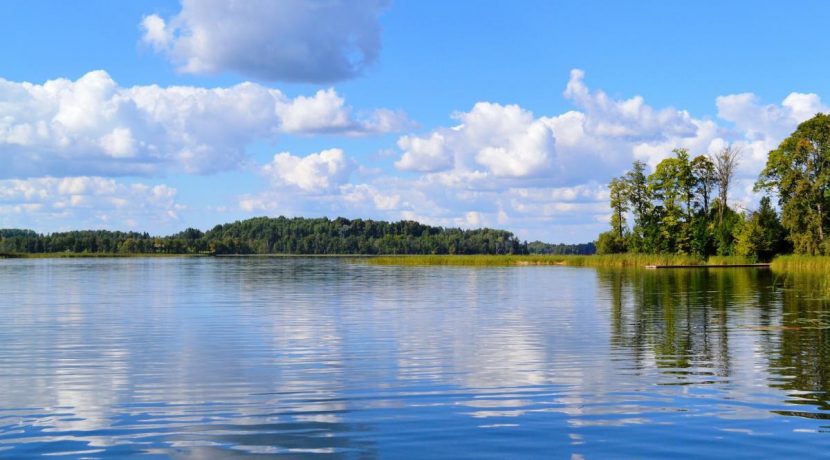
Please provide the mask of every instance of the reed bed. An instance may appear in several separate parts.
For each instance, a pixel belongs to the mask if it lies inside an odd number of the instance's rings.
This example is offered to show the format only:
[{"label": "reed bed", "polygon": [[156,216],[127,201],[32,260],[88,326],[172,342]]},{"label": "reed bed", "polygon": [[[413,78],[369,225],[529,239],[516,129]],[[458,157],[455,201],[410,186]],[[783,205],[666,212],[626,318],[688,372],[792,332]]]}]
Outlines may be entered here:
[{"label": "reed bed", "polygon": [[753,264],[758,262],[754,259],[742,256],[710,256],[707,260],[706,265],[740,265]]},{"label": "reed bed", "polygon": [[830,299],[830,256],[785,255],[776,257],[771,263],[771,269],[786,282],[789,281],[804,293],[810,293],[824,299]]},{"label": "reed bed", "polygon": [[648,265],[704,265],[703,261],[694,257],[681,255],[627,254],[612,254],[608,255],[423,255],[381,256],[367,259],[368,263],[378,265],[416,265],[473,266],[511,266],[534,265],[549,265],[591,267],[627,267],[642,268]]},{"label": "reed bed", "polygon": [[776,271],[803,272],[809,272],[823,274],[830,274],[830,256],[785,255],[776,257],[771,263],[771,268]]}]

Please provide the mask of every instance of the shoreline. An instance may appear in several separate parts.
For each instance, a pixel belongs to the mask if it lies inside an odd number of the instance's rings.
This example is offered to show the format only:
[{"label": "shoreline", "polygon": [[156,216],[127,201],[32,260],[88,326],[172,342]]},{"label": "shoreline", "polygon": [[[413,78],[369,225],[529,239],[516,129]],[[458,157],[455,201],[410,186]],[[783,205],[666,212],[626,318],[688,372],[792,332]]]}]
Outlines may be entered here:
[{"label": "shoreline", "polygon": [[0,259],[116,258],[189,258],[206,257],[229,258],[349,258],[362,260],[372,265],[433,266],[551,266],[627,268],[643,269],[724,268],[767,268],[782,272],[801,271],[830,273],[830,256],[781,255],[776,257],[769,263],[757,263],[741,257],[715,257],[705,260],[683,255],[645,254],[567,255],[534,254],[526,255],[420,255],[356,254],[246,254],[140,253],[85,253],[63,252],[61,253],[0,253]]}]

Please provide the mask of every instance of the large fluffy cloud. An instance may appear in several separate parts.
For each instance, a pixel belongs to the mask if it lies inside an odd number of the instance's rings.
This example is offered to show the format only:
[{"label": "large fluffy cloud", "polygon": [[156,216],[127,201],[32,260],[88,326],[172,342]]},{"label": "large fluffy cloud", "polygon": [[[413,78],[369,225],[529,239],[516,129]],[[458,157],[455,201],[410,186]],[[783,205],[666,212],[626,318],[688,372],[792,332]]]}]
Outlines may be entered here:
[{"label": "large fluffy cloud", "polygon": [[138,182],[124,183],[109,178],[81,176],[58,178],[50,177],[26,179],[12,179],[0,180],[0,227],[24,227],[55,230],[61,227],[60,223],[73,222],[74,228],[118,228],[123,229],[138,228],[147,222],[179,224],[178,213],[184,207],[176,202],[177,189],[161,184],[152,185]]},{"label": "large fluffy cloud", "polygon": [[273,184],[294,187],[308,193],[320,193],[330,191],[346,182],[351,171],[351,163],[341,149],[329,149],[303,157],[298,157],[286,152],[276,154],[273,158],[272,162],[262,167],[262,171],[272,180]]},{"label": "large fluffy cloud", "polygon": [[244,157],[246,145],[254,140],[272,138],[280,133],[361,135],[399,130],[408,124],[403,114],[382,109],[358,116],[333,89],[321,90],[311,96],[288,97],[280,91],[251,83],[244,83],[225,88],[137,86],[128,88],[121,87],[104,71],[93,71],[74,81],[63,79],[51,80],[43,84],[21,83],[0,79],[0,158],[4,164],[0,177],[59,175],[149,175],[166,169],[181,170],[190,173],[207,173],[235,168]]},{"label": "large fluffy cloud", "polygon": [[304,210],[313,214],[318,214],[317,210],[321,202],[336,202],[341,196],[341,189],[349,187],[348,182],[356,164],[342,149],[332,148],[302,157],[286,152],[277,153],[270,162],[260,167],[259,172],[268,181],[269,189],[256,195],[245,195],[240,200],[240,207],[245,211],[264,211],[271,212],[278,211],[284,214],[295,215],[302,215]]},{"label": "large fluffy cloud", "polygon": [[432,172],[455,168],[467,171],[479,169],[497,177],[532,177],[547,174],[555,155],[553,132],[545,119],[534,119],[533,114],[515,105],[503,105],[483,102],[475,105],[471,111],[454,115],[460,124],[451,128],[441,128],[423,137],[403,136],[397,144],[404,152],[395,166],[402,170]]},{"label": "large fluffy cloud", "polygon": [[573,70],[563,94],[577,109],[557,115],[537,117],[518,106],[479,102],[470,111],[455,114],[458,125],[433,130],[423,135],[406,135],[399,139],[400,156],[395,165],[398,169],[423,173],[421,182],[462,190],[509,190],[518,187],[571,187],[592,182],[605,183],[628,168],[633,160],[643,160],[653,166],[677,148],[687,148],[694,154],[712,154],[729,143],[751,152],[742,173],[746,175],[758,174],[767,152],[801,122],[826,108],[817,95],[792,93],[779,105],[760,105],[754,95],[742,94],[717,98],[718,114],[726,123],[691,116],[687,111],[670,108],[657,109],[649,106],[640,95],[627,99],[614,99],[601,90],[591,90],[584,82],[585,72]]},{"label": "large fluffy cloud", "polygon": [[380,50],[380,29],[378,18],[386,2],[382,0],[256,0],[236,1],[214,0],[183,0],[180,12],[167,20],[157,15],[146,16],[141,23],[144,32],[143,41],[172,59],[182,72],[203,73],[231,71],[271,81],[310,82],[330,82],[354,77],[375,61]]},{"label": "large fluffy cloud", "polygon": [[571,186],[593,180],[601,181],[627,167],[633,159],[642,159],[654,164],[678,146],[704,152],[714,149],[713,142],[721,132],[713,121],[693,118],[685,111],[668,108],[658,110],[651,107],[639,96],[617,101],[601,91],[592,91],[584,84],[584,72],[574,69],[563,95],[572,101],[577,109],[559,115],[535,117],[532,113],[516,105],[479,102],[468,112],[458,113],[453,116],[459,123],[452,127],[438,128],[424,135],[409,135],[401,137],[397,143],[402,153],[395,165],[398,169],[432,174],[445,185],[453,184],[484,188],[522,186]]},{"label": "large fluffy cloud", "polygon": [[276,104],[276,111],[281,121],[281,130],[288,133],[309,134],[328,134],[359,135],[400,131],[412,125],[403,112],[386,109],[376,109],[360,117],[355,116],[351,108],[347,106],[344,99],[333,89],[318,90],[313,96],[299,96],[293,99],[281,101]]}]

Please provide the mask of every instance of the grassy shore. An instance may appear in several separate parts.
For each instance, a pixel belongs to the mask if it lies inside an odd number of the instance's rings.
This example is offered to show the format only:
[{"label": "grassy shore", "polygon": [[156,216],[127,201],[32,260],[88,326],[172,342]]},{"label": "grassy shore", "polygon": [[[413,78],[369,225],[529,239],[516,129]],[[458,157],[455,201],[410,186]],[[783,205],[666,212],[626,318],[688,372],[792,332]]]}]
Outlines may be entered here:
[{"label": "grassy shore", "polygon": [[[705,261],[692,256],[656,254],[613,254],[609,255],[407,255],[385,256],[341,255],[333,257],[351,257],[365,259],[369,264],[382,265],[404,265],[483,266],[557,265],[561,266],[594,267],[642,268],[648,265],[739,265],[751,263],[749,259],[738,256],[713,256]],[[781,272],[808,272],[824,274],[830,274],[830,256],[785,255],[776,257],[770,265],[773,270]],[[203,257],[209,254],[166,254],[150,253],[144,254],[59,252],[61,253],[0,253],[0,258],[103,258],[168,257]],[[308,257],[301,255],[268,255],[262,257]]]},{"label": "grassy shore", "polygon": [[704,261],[691,256],[673,255],[619,254],[611,255],[463,255],[427,255],[381,256],[368,259],[368,263],[379,265],[436,265],[459,266],[506,266],[529,265],[549,265],[595,267],[636,267],[641,268],[647,265],[703,265]]},{"label": "grassy shore", "polygon": [[777,256],[771,263],[771,268],[776,271],[789,272],[806,272],[830,274],[830,256],[817,256],[795,255]]},{"label": "grassy shore", "polygon": [[[752,264],[752,260],[738,256],[713,256],[705,261],[692,256],[651,254],[614,254],[610,255],[442,255],[418,255],[380,256],[367,259],[368,263],[379,265],[433,265],[456,266],[510,266],[533,265],[556,265],[560,266],[642,268],[648,265],[689,265],[693,266],[714,265],[739,265]],[[785,255],[776,257],[771,263],[771,269],[781,272],[809,272],[830,275],[830,256]]]},{"label": "grassy shore", "polygon": [[755,262],[755,261],[746,257],[740,256],[710,256],[705,263],[708,265],[742,265],[751,264]]},{"label": "grassy shore", "polygon": [[790,280],[792,286],[804,294],[811,293],[820,297],[830,298],[830,256],[785,255],[776,257],[771,264],[771,269],[784,280],[785,284]]}]

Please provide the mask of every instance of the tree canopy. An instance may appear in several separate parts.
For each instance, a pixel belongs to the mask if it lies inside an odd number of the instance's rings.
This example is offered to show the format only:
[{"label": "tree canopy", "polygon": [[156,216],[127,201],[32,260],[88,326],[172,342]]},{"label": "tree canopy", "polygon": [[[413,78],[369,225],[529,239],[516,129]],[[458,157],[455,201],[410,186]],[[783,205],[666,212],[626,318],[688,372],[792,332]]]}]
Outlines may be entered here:
[{"label": "tree canopy", "polygon": [[[767,163],[756,184],[755,190],[777,195],[781,211],[780,218],[768,196],[761,198],[759,210],[739,213],[729,207],[728,198],[741,150],[729,145],[711,156],[699,155],[692,159],[686,149],[676,149],[673,156],[660,161],[651,174],[646,174],[646,164],[634,161],[630,171],[610,182],[611,230],[600,235],[597,244],[598,253],[643,252],[688,254],[704,257],[712,255],[739,255],[760,260],[768,260],[775,255],[791,251],[804,254],[830,254],[830,125],[830,115],[818,114],[803,123],[773,151],[769,152]],[[629,212],[633,215],[633,228],[627,229],[626,217]]]},{"label": "tree canopy", "polygon": [[157,253],[180,254],[198,253],[225,254],[523,254],[528,252],[528,245],[507,231],[490,229],[467,230],[430,226],[412,221],[389,222],[357,219],[260,217],[217,226],[206,232],[190,228],[173,235],[162,237],[151,236],[147,233],[106,231],[102,230],[61,232],[43,235],[30,230],[0,229],[0,252],[15,253],[50,253],[63,252],[88,253]]},{"label": "tree canopy", "polygon": [[830,254],[830,219],[828,219],[828,208],[830,204],[830,115],[818,114],[813,118],[800,124],[794,133],[781,142],[778,148],[770,152],[766,165],[756,185],[756,190],[764,190],[777,194],[782,213],[782,223],[796,252],[806,254]]}]

